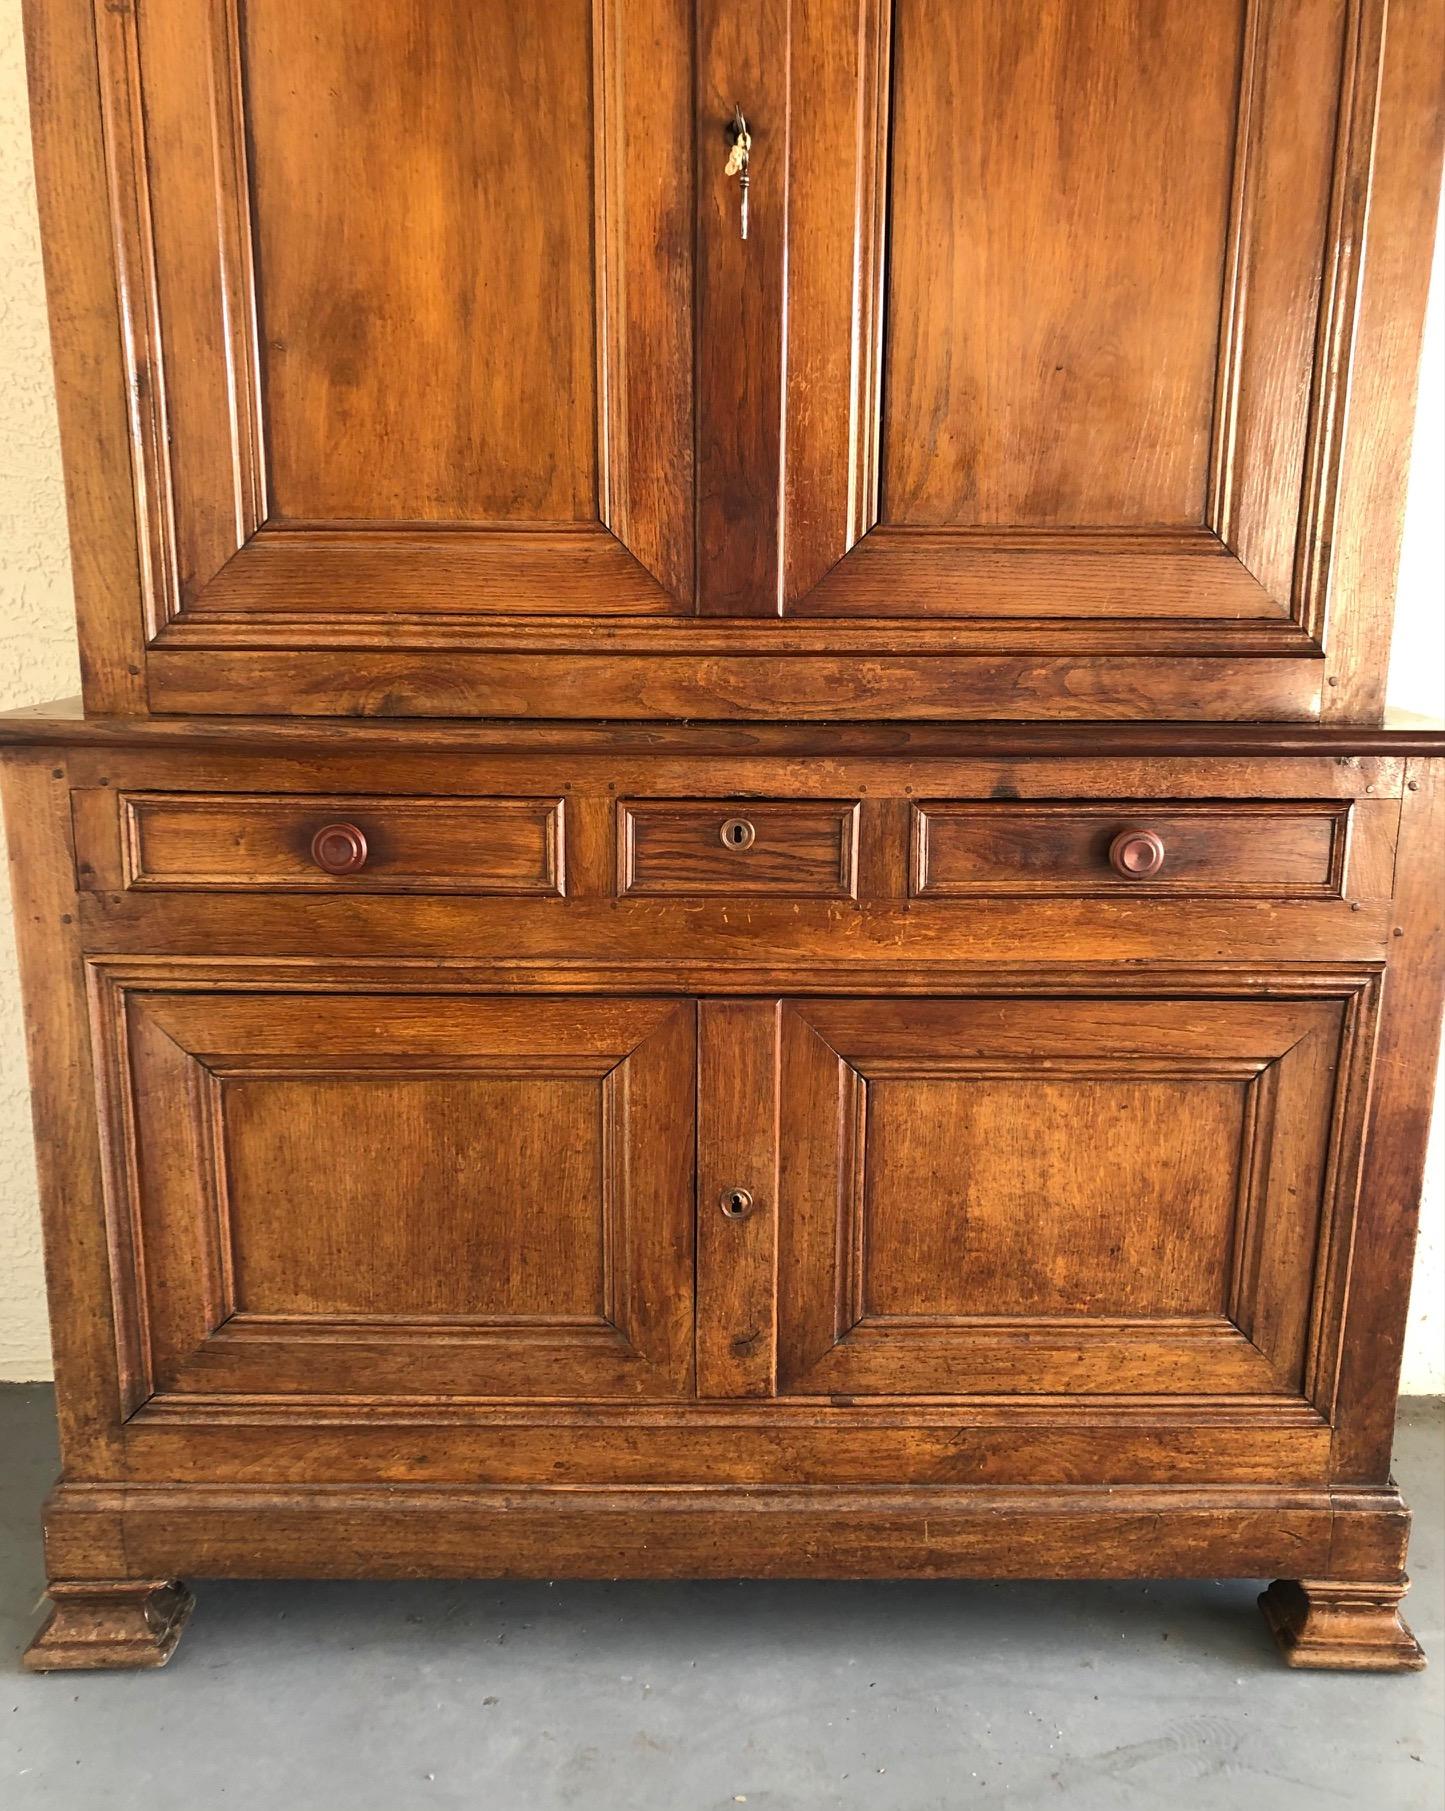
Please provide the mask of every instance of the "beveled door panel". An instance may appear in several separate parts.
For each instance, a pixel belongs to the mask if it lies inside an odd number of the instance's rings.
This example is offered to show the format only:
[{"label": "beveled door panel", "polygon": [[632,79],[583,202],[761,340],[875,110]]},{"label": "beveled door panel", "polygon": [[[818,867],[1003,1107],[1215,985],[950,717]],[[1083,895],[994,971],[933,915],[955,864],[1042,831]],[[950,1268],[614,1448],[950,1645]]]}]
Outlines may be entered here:
[{"label": "beveled door panel", "polygon": [[818,1001],[785,1005],[780,1035],[778,1377],[784,1394],[1313,1396],[1327,1332],[1331,1241],[1342,1236],[1333,1196],[1362,1102],[1346,1097],[1342,1079],[1369,1009],[1360,994],[1347,999]]},{"label": "beveled door panel", "polygon": [[284,618],[297,645],[320,645],[367,616],[657,615],[692,607],[690,25],[682,0],[556,0],[545,6],[486,0],[320,0],[301,16],[278,0],[142,0],[134,7],[96,6],[115,230],[132,386],[137,496],[152,635],[222,616],[265,642],[267,619]]},{"label": "beveled door panel", "polygon": [[475,1397],[670,1396],[689,1391],[691,1379],[693,1006],[667,1001],[163,992],[101,982],[98,1016],[105,1044],[105,1104],[123,1160],[112,1179],[117,1319],[138,1393],[466,1395]]},{"label": "beveled door panel", "polygon": [[829,116],[794,115],[789,151],[789,374],[786,491],[791,500],[781,606],[799,616],[984,620],[1025,633],[1072,623],[1078,647],[1135,622],[1133,651],[1318,653],[1324,635],[1334,510],[1383,29],[1381,0],[1223,0],[1202,10],[1190,0],[958,0],[835,0],[829,7],[792,8],[793,58],[800,85],[827,69]]}]

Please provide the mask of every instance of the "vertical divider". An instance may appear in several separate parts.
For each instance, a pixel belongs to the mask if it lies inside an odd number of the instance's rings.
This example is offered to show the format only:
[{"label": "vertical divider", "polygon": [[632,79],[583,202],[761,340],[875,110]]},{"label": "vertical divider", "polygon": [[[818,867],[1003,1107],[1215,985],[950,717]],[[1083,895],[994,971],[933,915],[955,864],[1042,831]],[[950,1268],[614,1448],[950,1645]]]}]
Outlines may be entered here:
[{"label": "vertical divider", "polygon": [[[699,1010],[699,1118],[697,1220],[696,1356],[697,1392],[700,1397],[766,1397],[776,1393],[780,1003],[772,1000],[703,1000]],[[751,1199],[743,1212],[729,1211],[744,1190]]]},{"label": "vertical divider", "polygon": [[[790,0],[698,0],[697,111],[697,608],[700,615],[777,616],[782,606],[784,356],[786,340],[787,222],[790,143]],[[742,111],[751,135],[749,233],[742,238],[740,183],[724,174],[729,146],[727,131],[736,107]]]}]

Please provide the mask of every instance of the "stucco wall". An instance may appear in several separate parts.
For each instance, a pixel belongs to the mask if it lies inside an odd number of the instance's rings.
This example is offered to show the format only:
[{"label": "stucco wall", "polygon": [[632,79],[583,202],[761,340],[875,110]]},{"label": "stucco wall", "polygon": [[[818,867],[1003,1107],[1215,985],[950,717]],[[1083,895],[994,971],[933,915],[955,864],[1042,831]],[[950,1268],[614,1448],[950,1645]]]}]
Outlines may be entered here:
[{"label": "stucco wall", "polygon": [[[0,708],[62,696],[78,690],[62,494],[34,202],[18,0],[0,0]],[[0,911],[0,1380],[31,1380],[50,1375],[20,1003],[7,901]],[[1400,707],[1438,716],[1445,713],[1445,522],[1438,502],[1445,493],[1445,338],[1441,317],[1445,291],[1437,269],[1402,587],[1392,693]],[[1439,1111],[1415,1289],[1404,1387],[1419,1394],[1445,1392],[1445,1240],[1442,1236],[1445,1158],[1440,1133],[1445,1114]]]},{"label": "stucco wall", "polygon": [[[65,521],[34,197],[18,0],[0,0],[0,709],[78,691]],[[25,1052],[7,888],[0,880],[6,903],[0,913],[0,1380],[48,1377],[50,1358],[43,1290]]]}]

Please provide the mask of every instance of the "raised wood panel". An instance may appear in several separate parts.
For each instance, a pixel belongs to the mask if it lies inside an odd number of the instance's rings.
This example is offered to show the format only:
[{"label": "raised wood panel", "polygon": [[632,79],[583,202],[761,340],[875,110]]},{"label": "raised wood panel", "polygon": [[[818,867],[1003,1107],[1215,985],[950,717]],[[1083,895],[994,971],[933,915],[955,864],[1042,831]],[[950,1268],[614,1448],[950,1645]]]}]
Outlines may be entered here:
[{"label": "raised wood panel", "polygon": [[568,0],[558,7],[325,5],[297,40],[293,16],[269,0],[148,0],[134,9],[95,7],[113,219],[132,400],[132,436],[150,630],[196,611],[243,619],[276,611],[653,614],[691,605],[691,357],[687,158],[690,57],[686,9],[676,0],[623,9],[610,0]]},{"label": "raised wood panel", "polygon": [[101,985],[95,997],[107,1068],[101,1098],[123,1163],[110,1182],[116,1309],[153,1390],[174,1393],[247,1392],[274,1398],[315,1390],[395,1396],[673,1396],[691,1380],[693,1008],[665,1001],[493,1000],[465,997],[240,994],[223,999]]},{"label": "raised wood panel", "polygon": [[603,1138],[606,1115],[598,1096],[602,1076],[526,1069],[520,1062],[500,1073],[433,1078],[396,1072],[321,1079],[310,1073],[236,1073],[223,1081],[220,1103],[236,1312],[247,1317],[300,1317],[305,1320],[536,1318],[545,1325],[606,1320]]},{"label": "raised wood panel", "polygon": [[[887,268],[886,320],[875,416],[856,425],[856,441],[881,440],[877,513],[821,583],[788,599],[794,614],[829,616],[1077,619],[1098,625],[1132,614],[1196,624],[1199,648],[1224,653],[1245,629],[1302,653],[1322,646],[1382,54],[1384,0],[1239,0],[1201,13],[1178,0],[1065,0],[1023,13],[1001,0],[972,0],[947,12],[902,0],[891,9],[891,108],[870,118],[876,138],[856,151],[855,243]],[[872,172],[887,144],[886,233],[878,234]],[[810,222],[795,213],[795,267],[810,257]]]},{"label": "raised wood panel", "polygon": [[591,0],[556,0],[542,9],[495,0],[437,7],[434,0],[318,1],[298,34],[294,9],[276,0],[247,0],[240,13],[248,144],[261,285],[259,308],[273,518],[277,521],[521,523],[597,519],[597,468],[590,118]]},{"label": "raised wood panel", "polygon": [[1356,1034],[1357,995],[1332,1001],[1236,1000],[821,1002],[789,1005],[782,1028],[779,1378],[787,1393],[916,1395],[1144,1393],[1267,1398],[1310,1395],[1320,1372],[1311,1334],[1331,1344],[1318,1270],[1348,1235],[1350,1191],[1336,1167],[1358,1129],[1364,1101],[1337,1088],[1337,1075]]},{"label": "raised wood panel", "polygon": [[1244,7],[1230,3],[1199,9],[1169,0],[1059,0],[1022,10],[1001,0],[976,0],[945,10],[903,0],[894,5],[889,274],[883,429],[883,520],[902,527],[1198,527],[1208,472],[1221,273],[1227,239],[1233,143],[1221,126],[1234,111]]},{"label": "raised wood panel", "polygon": [[1241,1150],[1255,1070],[1240,1074],[1151,1068],[1136,1059],[1111,1076],[1086,1065],[1040,1076],[959,1065],[941,1074],[921,1067],[896,1076],[870,1069],[864,1161],[865,1197],[857,1231],[860,1265],[856,1291],[860,1320],[909,1321],[934,1317],[1094,1315],[1158,1317],[1219,1314],[1225,1296],[1239,1176],[1223,1155]]}]

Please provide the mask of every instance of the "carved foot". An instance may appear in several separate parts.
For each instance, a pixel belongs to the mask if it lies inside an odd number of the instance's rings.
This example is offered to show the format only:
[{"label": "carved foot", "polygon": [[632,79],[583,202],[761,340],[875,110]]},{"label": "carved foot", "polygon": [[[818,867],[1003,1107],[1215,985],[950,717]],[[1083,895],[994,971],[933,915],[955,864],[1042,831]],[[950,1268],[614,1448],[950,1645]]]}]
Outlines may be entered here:
[{"label": "carved foot", "polygon": [[1426,1666],[1425,1654],[1400,1616],[1399,1605],[1409,1582],[1403,1579],[1391,1585],[1329,1580],[1276,1580],[1258,1601],[1285,1660],[1292,1666],[1344,1670],[1414,1671]]},{"label": "carved foot", "polygon": [[24,1655],[24,1666],[33,1671],[146,1668],[161,1667],[170,1659],[195,1602],[185,1585],[163,1580],[84,1581],[56,1581],[48,1587],[54,1610]]}]

